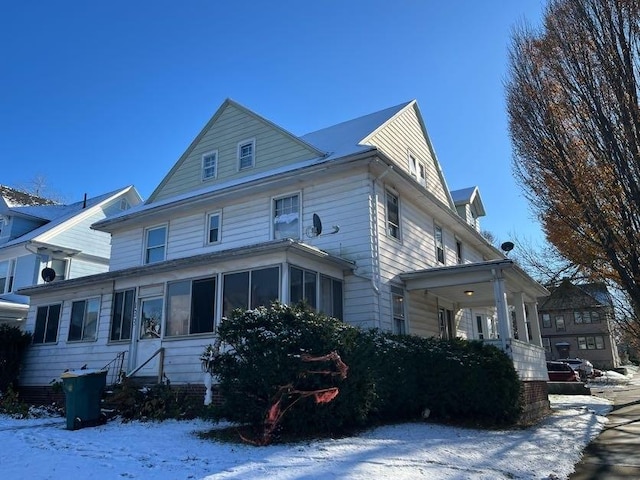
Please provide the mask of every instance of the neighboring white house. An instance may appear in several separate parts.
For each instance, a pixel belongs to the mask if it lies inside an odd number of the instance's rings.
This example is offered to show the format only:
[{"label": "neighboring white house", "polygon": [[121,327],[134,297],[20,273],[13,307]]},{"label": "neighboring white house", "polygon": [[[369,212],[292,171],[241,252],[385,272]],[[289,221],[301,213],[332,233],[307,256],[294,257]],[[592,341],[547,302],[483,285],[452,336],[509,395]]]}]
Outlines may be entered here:
[{"label": "neighboring white house", "polygon": [[[32,346],[20,382],[25,388],[46,385],[66,368],[105,366],[121,352],[126,358],[127,371],[166,376],[174,384],[200,383],[202,375],[199,358],[204,346],[213,341],[217,323],[235,307],[251,308],[277,299],[288,303],[304,299],[315,308],[352,324],[426,336],[461,337],[494,343],[511,355],[523,382],[532,385],[531,391],[545,390],[534,401],[546,401],[546,366],[537,320],[536,299],[549,293],[480,235],[479,217],[485,213],[477,188],[466,189],[451,196],[415,100],[299,137],[229,99],[216,112],[144,204],[95,223],[92,228],[112,235],[110,272],[24,289],[31,299],[27,328],[39,330],[52,311],[58,312],[56,336]],[[520,339],[513,339],[512,316]]]},{"label": "neighboring white house", "polygon": [[[94,222],[139,204],[142,200],[133,186],[70,204],[62,204],[5,186],[0,186],[0,323],[6,323],[24,328],[29,306],[29,297],[18,293],[18,289],[51,281],[55,282],[108,271],[110,248],[110,235],[90,228]],[[52,324],[45,324],[43,329],[30,328],[36,335],[35,342],[58,335]]]}]

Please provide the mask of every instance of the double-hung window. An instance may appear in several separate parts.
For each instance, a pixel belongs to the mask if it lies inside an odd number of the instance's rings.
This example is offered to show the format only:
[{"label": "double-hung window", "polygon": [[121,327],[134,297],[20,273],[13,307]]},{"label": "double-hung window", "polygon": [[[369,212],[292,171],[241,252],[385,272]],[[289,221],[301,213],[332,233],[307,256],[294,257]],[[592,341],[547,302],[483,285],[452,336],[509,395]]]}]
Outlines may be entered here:
[{"label": "double-hung window", "polygon": [[559,315],[555,317],[556,325],[556,330],[559,331],[566,331],[564,316],[560,315]]},{"label": "double-hung window", "polygon": [[400,239],[400,230],[399,207],[399,200],[397,196],[390,192],[386,191],[387,220],[387,232],[389,236],[396,239]]},{"label": "double-hung window", "polygon": [[238,144],[238,169],[241,170],[251,168],[255,165],[255,140],[251,140],[243,141]]},{"label": "double-hung window", "polygon": [[68,337],[68,341],[91,341],[96,339],[98,318],[100,306],[100,299],[98,297],[94,298],[72,302],[71,318]]},{"label": "double-hung window", "polygon": [[134,305],[135,289],[115,292],[113,302],[112,319],[110,333],[110,341],[117,341],[130,340],[132,328],[134,312]]},{"label": "double-hung window", "polygon": [[55,343],[57,340],[57,335],[61,308],[61,304],[53,304],[55,305],[41,306],[37,308],[35,327],[32,340],[34,344],[38,344]]},{"label": "double-hung window", "polygon": [[16,261],[13,259],[0,262],[0,294],[12,292],[14,287],[15,262]]},{"label": "double-hung window", "polygon": [[412,177],[422,186],[426,187],[426,167],[424,163],[417,159],[415,155],[409,153],[409,170]]},{"label": "double-hung window", "polygon": [[178,336],[213,332],[214,324],[216,289],[216,277],[196,280],[172,282],[168,284],[167,313],[165,336]]},{"label": "double-hung window", "polygon": [[438,263],[443,264],[445,263],[444,246],[443,235],[443,231],[441,227],[435,224],[434,228],[435,250],[436,255],[436,259]]},{"label": "double-hung window", "polygon": [[392,309],[393,319],[393,333],[401,335],[405,334],[406,332],[404,292],[401,288],[393,286],[391,288]]},{"label": "double-hung window", "polygon": [[166,248],[167,225],[147,229],[145,233],[145,264],[153,263],[165,260]]},{"label": "double-hung window", "polygon": [[223,278],[223,316],[230,317],[233,310],[239,308],[244,310],[255,308],[261,306],[269,306],[271,302],[279,299],[280,271],[279,267],[270,267],[241,272],[225,274]]},{"label": "double-hung window", "polygon": [[204,181],[209,179],[216,178],[217,174],[217,163],[218,151],[213,151],[203,154],[202,159],[202,180]]},{"label": "double-hung window", "polygon": [[295,239],[300,238],[300,196],[297,194],[273,199],[273,223],[274,239],[290,238]]},{"label": "double-hung window", "polygon": [[550,314],[546,313],[543,313],[542,316],[542,324],[543,328],[551,328],[552,326],[551,318]]},{"label": "double-hung window", "polygon": [[207,238],[206,240],[207,244],[215,244],[220,242],[221,213],[222,212],[215,212],[207,214]]}]

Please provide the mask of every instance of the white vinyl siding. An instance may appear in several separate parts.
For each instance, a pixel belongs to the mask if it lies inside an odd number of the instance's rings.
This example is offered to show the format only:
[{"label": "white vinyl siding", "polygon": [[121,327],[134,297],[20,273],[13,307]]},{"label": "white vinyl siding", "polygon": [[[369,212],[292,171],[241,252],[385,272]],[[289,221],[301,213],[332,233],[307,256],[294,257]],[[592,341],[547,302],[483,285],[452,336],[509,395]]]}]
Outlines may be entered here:
[{"label": "white vinyl siding", "polygon": [[[208,129],[204,131],[196,143],[183,160],[166,179],[165,183],[150,201],[154,202],[185,193],[201,187],[202,154],[217,149],[217,176],[211,183],[217,183],[247,175],[251,175],[293,163],[318,157],[317,153],[291,138],[268,123],[230,104]],[[238,144],[249,139],[254,139],[260,150],[260,162],[254,168],[238,171]]]},{"label": "white vinyl siding", "polygon": [[415,154],[416,158],[424,162],[426,169],[426,183],[429,189],[439,200],[448,205],[448,199],[446,191],[446,186],[442,183],[435,160],[423,134],[418,117],[414,109],[410,108],[403,112],[373,135],[367,143],[375,146],[384,152],[404,170],[410,173],[407,161],[407,151],[409,150]]}]

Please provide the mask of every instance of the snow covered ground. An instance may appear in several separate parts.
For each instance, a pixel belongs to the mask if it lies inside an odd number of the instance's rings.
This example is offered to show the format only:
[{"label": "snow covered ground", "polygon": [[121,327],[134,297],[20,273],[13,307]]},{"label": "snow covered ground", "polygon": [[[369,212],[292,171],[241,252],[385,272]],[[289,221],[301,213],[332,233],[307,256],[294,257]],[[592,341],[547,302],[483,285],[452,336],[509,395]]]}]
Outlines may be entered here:
[{"label": "snow covered ground", "polygon": [[[264,447],[219,443],[198,438],[195,432],[210,430],[213,424],[202,420],[149,423],[112,421],[102,426],[72,431],[66,430],[64,418],[52,417],[22,420],[0,415],[0,477],[11,480],[72,479],[151,479],[158,480],[203,479],[254,480],[377,479],[392,478],[396,480],[429,477],[435,479],[566,479],[580,458],[582,449],[602,430],[612,402],[602,396],[575,396],[551,395],[553,414],[535,426],[525,429],[487,431],[442,426],[428,423],[414,423],[380,427],[355,437]],[[595,385],[600,391],[612,391],[629,378],[609,374]]]}]

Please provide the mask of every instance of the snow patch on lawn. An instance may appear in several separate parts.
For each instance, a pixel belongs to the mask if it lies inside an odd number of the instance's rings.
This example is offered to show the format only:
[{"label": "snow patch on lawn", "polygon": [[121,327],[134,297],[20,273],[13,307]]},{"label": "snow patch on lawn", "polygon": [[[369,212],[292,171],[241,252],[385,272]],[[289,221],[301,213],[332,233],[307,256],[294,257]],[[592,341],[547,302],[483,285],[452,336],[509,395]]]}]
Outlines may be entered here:
[{"label": "snow patch on lawn", "polygon": [[516,478],[520,479],[567,478],[580,458],[582,450],[603,428],[612,402],[595,396],[549,395],[554,413],[535,426],[524,429],[478,430],[445,426],[429,423],[412,423],[379,427],[354,437],[263,447],[224,443],[200,439],[196,434],[215,427],[205,420],[124,423],[116,420],[101,426],[69,431],[63,418],[54,417],[20,420],[0,415],[0,463],[3,477],[14,480],[88,478],[92,480],[130,479],[287,480],[392,478],[397,480],[427,477],[442,479],[477,479]]}]

